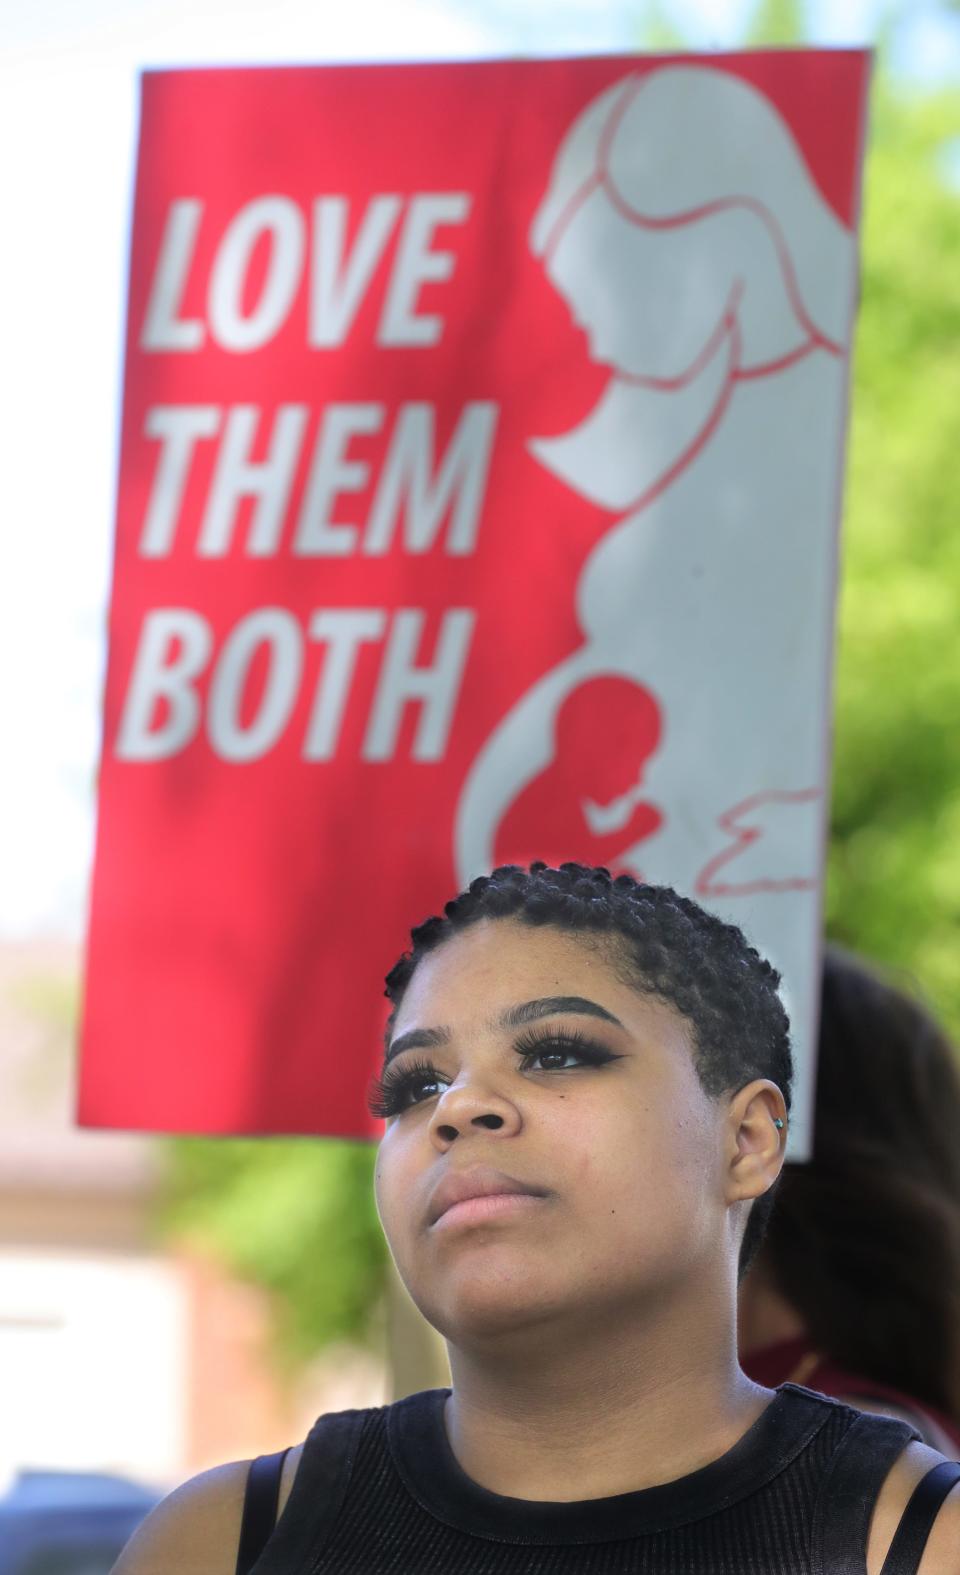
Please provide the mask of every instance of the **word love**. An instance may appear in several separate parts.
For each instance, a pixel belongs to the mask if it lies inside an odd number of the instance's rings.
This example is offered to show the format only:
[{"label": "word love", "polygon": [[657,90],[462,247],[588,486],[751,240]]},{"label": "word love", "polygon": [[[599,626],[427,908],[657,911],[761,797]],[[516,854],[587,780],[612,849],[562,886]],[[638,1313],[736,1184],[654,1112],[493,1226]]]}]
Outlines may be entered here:
[{"label": "word love", "polygon": [[[168,212],[141,332],[141,349],[150,352],[199,352],[209,335],[222,350],[245,354],[261,349],[279,333],[292,311],[306,274],[308,292],[307,343],[316,350],[342,346],[394,238],[396,244],[374,342],[386,347],[427,347],[439,342],[444,322],[438,313],[418,310],[422,287],[451,279],[455,265],[454,254],[433,245],[439,227],[465,224],[471,198],[464,192],[421,193],[406,200],[395,194],[375,194],[367,204],[351,245],[347,243],[350,214],[346,196],[316,197],[309,217],[294,200],[282,195],[263,195],[246,204],[230,221],[217,244],[206,281],[206,319],[184,312],[184,301],[194,288],[194,270],[204,217],[204,202],[193,197],[174,200]],[[261,263],[264,246],[269,248],[265,271]]]},{"label": "word love", "polygon": [[[317,609],[308,616],[305,629],[293,613],[280,607],[262,607],[239,619],[217,652],[211,624],[197,611],[185,608],[156,608],[144,620],[114,749],[126,761],[156,761],[182,752],[204,730],[211,751],[222,760],[239,763],[262,758],[284,735],[305,689],[309,703],[301,754],[306,761],[329,761],[336,755],[345,713],[356,709],[351,694],[365,646],[379,646],[379,664],[361,749],[361,759],[377,763],[393,759],[407,706],[420,708],[410,754],[415,761],[437,761],[443,757],[475,622],[475,612],[466,608],[448,609],[441,615],[430,661],[420,655],[428,615],[421,609],[345,608]],[[305,671],[314,647],[320,648],[319,672],[305,683]],[[251,708],[251,691],[259,695]]]}]

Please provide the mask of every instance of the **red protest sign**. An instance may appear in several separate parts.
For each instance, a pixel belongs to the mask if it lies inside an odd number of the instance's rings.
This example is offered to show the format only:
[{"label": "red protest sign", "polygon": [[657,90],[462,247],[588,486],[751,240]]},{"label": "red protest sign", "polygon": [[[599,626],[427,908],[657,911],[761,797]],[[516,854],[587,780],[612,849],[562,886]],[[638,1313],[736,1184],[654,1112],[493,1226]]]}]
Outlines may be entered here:
[{"label": "red protest sign", "polygon": [[133,232],[110,649],[82,1052],[81,1123],[174,1131],[375,1134],[362,1097],[379,1052],[382,978],[415,922],[494,861],[579,858],[673,884],[736,918],[784,970],[802,1055],[811,1042],[819,913],[836,529],[855,276],[855,225],[866,76],[863,53],[794,51],[688,59],[600,59],[426,66],[169,71],[145,76]]}]

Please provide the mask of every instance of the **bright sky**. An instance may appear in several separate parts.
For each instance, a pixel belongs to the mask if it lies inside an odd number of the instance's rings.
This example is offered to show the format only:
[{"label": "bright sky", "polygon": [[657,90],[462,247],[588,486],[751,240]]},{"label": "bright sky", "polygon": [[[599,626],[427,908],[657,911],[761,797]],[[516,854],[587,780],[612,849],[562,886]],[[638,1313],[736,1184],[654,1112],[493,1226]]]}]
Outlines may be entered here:
[{"label": "bright sky", "polygon": [[[127,240],[135,132],[136,72],[143,66],[310,62],[628,51],[637,45],[644,0],[348,0],[45,0],[5,6],[0,25],[0,133],[4,244],[0,254],[0,431],[3,435],[4,524],[0,537],[0,938],[51,932],[79,936],[83,931],[93,843],[94,797],[111,552]],[[960,29],[917,0],[898,42],[896,63],[913,74],[960,76]],[[731,46],[739,38],[750,0],[674,0],[663,7],[698,47]],[[818,43],[869,42],[880,0],[814,0],[809,9]]]}]

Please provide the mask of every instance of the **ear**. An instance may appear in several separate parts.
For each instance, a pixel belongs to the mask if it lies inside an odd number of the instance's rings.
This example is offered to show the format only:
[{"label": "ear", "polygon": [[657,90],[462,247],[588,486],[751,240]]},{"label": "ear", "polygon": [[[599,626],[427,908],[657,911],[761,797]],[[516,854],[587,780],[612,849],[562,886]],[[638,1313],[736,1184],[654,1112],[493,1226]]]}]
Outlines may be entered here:
[{"label": "ear", "polygon": [[[787,1132],[787,1113],[782,1092],[776,1084],[766,1079],[757,1079],[740,1089],[731,1101],[728,1114],[727,1167],[727,1197],[729,1202],[750,1201],[764,1194],[776,1180],[783,1165]],[[777,1118],[784,1122],[781,1129],[775,1125]]]}]

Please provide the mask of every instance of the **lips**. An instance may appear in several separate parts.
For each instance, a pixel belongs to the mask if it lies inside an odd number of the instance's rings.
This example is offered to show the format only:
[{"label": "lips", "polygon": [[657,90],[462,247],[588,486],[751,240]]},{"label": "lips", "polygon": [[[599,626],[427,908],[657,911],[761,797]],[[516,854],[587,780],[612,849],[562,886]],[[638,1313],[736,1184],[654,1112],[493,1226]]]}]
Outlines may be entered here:
[{"label": "lips", "polygon": [[460,1172],[446,1174],[431,1193],[427,1214],[428,1225],[434,1225],[445,1212],[456,1204],[476,1198],[510,1194],[520,1194],[541,1197],[546,1196],[548,1190],[516,1178],[498,1170],[483,1166],[475,1166]]}]

